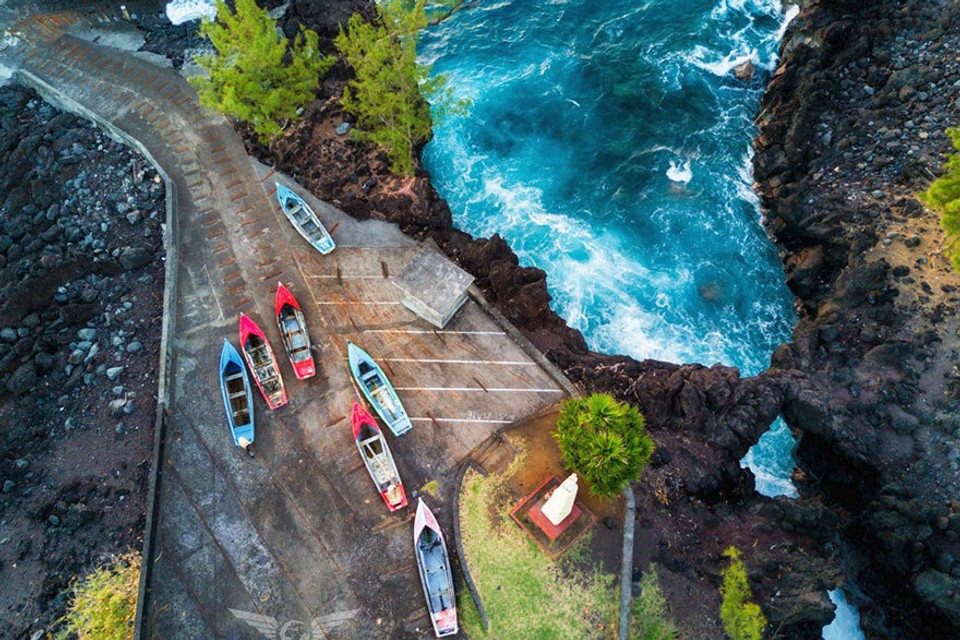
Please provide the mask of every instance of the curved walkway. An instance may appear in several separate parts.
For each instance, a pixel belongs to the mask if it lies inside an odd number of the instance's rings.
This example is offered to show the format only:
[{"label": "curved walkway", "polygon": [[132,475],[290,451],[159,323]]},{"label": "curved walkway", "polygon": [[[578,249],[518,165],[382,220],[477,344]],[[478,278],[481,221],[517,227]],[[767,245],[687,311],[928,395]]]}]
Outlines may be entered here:
[{"label": "curved walkway", "polygon": [[[283,219],[272,198],[274,181],[292,182],[251,161],[229,122],[200,108],[194,91],[174,70],[159,68],[130,54],[89,43],[66,32],[81,16],[71,11],[31,16],[14,24],[16,41],[0,50],[1,61],[17,66],[17,78],[68,109],[90,118],[143,150],[169,179],[168,257],[167,372],[170,386],[161,386],[162,440],[144,562],[149,566],[137,636],[147,638],[255,638],[257,625],[271,633],[312,625],[315,638],[419,638],[429,626],[413,561],[408,512],[388,515],[366,476],[350,436],[347,414],[354,394],[344,361],[347,338],[364,346],[384,363],[414,420],[414,431],[391,443],[409,494],[434,478],[446,487],[469,452],[504,425],[565,398],[567,384],[510,335],[480,303],[470,300],[445,330],[438,332],[406,310],[390,280],[421,248],[391,225],[374,221],[359,223],[321,202],[310,201],[338,240],[338,250],[326,258],[312,252]],[[297,382],[284,362],[291,404],[272,414],[257,400],[257,458],[252,461],[232,445],[224,421],[216,368],[223,337],[235,340],[239,312],[254,316],[277,347],[280,339],[272,317],[272,301],[279,280],[299,297],[318,348],[318,378]],[[451,524],[451,508],[440,500],[430,500],[445,527]],[[100,12],[95,20],[115,21],[119,16]]]}]

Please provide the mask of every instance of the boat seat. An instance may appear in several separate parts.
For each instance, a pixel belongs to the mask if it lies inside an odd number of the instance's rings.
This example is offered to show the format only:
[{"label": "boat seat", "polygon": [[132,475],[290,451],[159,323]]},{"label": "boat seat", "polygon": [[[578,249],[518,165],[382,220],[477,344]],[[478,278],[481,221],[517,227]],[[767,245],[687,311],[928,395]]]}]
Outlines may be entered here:
[{"label": "boat seat", "polygon": [[238,379],[245,377],[244,376],[242,372],[238,373],[225,377],[225,381],[232,381]]},{"label": "boat seat", "polygon": [[233,399],[238,398],[246,395],[246,389],[230,394],[228,398]]}]

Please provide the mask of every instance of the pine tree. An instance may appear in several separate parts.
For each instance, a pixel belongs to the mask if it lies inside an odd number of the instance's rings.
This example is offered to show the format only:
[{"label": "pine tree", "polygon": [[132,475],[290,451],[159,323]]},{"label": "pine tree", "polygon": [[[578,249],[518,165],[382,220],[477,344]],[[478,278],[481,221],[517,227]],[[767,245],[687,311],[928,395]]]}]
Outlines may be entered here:
[{"label": "pine tree", "polygon": [[628,483],[638,478],[642,470],[649,461],[655,447],[644,427],[644,418],[636,408],[616,400],[608,394],[594,394],[586,398],[575,398],[564,403],[554,436],[558,442],[565,465],[585,479],[589,484],[592,493],[604,497],[615,497]]},{"label": "pine tree", "polygon": [[204,19],[200,33],[210,41],[217,53],[197,57],[195,61],[210,73],[207,77],[190,78],[191,83],[198,88],[200,102],[225,114],[252,125],[262,142],[266,143],[282,131],[282,122],[297,118],[297,110],[313,97],[319,79],[335,62],[334,58],[321,55],[318,50],[318,35],[313,31],[301,29],[292,46],[284,36],[278,32],[274,20],[252,0],[235,0],[235,12],[222,0],[216,0],[217,16],[216,21]]},{"label": "pine tree", "polygon": [[[350,134],[357,140],[374,142],[383,148],[390,159],[392,172],[402,174],[413,174],[415,150],[431,138],[433,124],[452,112],[463,112],[467,106],[467,101],[455,100],[443,74],[430,76],[431,66],[417,63],[418,32],[431,22],[424,1],[385,0],[378,4],[378,24],[369,24],[355,13],[335,41],[336,47],[355,71],[355,79],[350,82],[344,92],[342,103],[343,109],[357,117],[357,125]],[[453,11],[452,5],[446,15]]]},{"label": "pine tree", "polygon": [[761,640],[767,624],[767,620],[756,603],[752,602],[753,595],[747,579],[746,569],[740,558],[740,551],[732,545],[722,554],[731,561],[729,566],[720,571],[724,581],[720,589],[722,597],[721,620],[726,634],[733,640]]},{"label": "pine tree", "polygon": [[[945,251],[951,259],[955,269],[960,270],[960,248],[957,243],[960,239],[960,153],[949,155],[942,176],[932,183],[927,192],[922,196],[922,200],[929,206],[940,211],[941,215],[941,225],[946,235]],[[950,128],[945,131],[951,139],[955,149],[960,152],[960,128]]]}]

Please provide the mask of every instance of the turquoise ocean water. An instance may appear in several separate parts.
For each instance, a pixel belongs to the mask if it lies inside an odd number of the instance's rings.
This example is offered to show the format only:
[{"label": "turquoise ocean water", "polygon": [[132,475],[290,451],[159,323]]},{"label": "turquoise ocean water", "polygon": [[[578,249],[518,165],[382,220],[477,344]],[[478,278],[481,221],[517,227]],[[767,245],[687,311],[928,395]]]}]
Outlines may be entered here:
[{"label": "turquoise ocean water", "polygon": [[[426,33],[419,53],[439,73],[447,73],[456,95],[473,101],[467,116],[455,116],[437,128],[423,155],[438,191],[450,204],[457,226],[475,235],[502,234],[524,263],[546,270],[555,310],[582,332],[593,350],[678,362],[720,363],[738,367],[745,376],[765,370],[775,346],[788,339],[796,319],[776,250],[764,231],[751,176],[751,143],[764,85],[775,67],[779,42],[795,8],[784,11],[778,0],[635,0],[483,0]],[[766,495],[797,495],[790,478],[794,440],[779,419],[743,460],[756,474],[758,491]],[[730,70],[748,59],[756,65],[756,77],[748,83],[735,79]]]}]

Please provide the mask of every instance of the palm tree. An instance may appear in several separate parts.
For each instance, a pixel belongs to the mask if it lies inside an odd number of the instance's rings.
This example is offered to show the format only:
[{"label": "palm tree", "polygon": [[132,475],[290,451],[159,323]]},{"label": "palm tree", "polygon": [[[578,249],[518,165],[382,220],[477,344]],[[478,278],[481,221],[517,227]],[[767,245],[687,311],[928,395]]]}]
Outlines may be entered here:
[{"label": "palm tree", "polygon": [[608,394],[593,394],[585,398],[573,398],[564,404],[554,435],[560,447],[565,465],[588,481],[592,493],[602,497],[614,497],[630,482],[639,478],[640,473],[649,461],[654,449],[654,443],[644,429],[644,418],[636,408],[618,401]]}]

